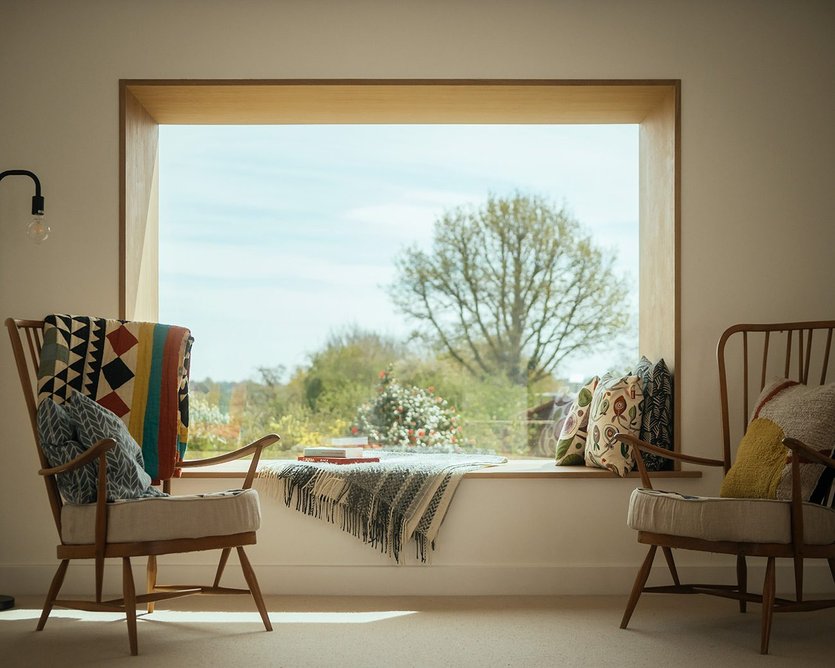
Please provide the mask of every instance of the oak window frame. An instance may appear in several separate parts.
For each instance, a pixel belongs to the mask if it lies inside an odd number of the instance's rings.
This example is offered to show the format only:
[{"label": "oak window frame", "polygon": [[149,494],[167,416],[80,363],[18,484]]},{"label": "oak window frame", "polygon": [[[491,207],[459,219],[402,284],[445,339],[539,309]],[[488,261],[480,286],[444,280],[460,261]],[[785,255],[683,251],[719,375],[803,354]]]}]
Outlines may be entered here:
[{"label": "oak window frame", "polygon": [[678,363],[680,356],[681,80],[340,80],[124,80],[119,81],[120,174],[119,247],[119,318],[157,320],[159,299],[158,245],[159,133],[160,124],[299,124],[336,123],[461,124],[556,123],[567,124],[624,123],[639,124],[639,351],[652,359],[664,358],[674,374],[674,437],[677,450],[680,439],[681,374]]}]

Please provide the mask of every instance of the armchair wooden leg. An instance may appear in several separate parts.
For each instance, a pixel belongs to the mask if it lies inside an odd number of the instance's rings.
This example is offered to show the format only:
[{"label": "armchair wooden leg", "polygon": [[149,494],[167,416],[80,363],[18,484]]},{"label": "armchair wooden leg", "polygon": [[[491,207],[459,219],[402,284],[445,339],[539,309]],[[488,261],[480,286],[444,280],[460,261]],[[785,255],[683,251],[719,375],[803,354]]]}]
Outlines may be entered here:
[{"label": "armchair wooden leg", "polygon": [[45,601],[42,613],[36,628],[37,631],[42,631],[45,625],[61,587],[69,564],[69,560],[62,560],[54,576]]},{"label": "armchair wooden leg", "polygon": [[796,600],[798,602],[802,602],[803,598],[803,575],[804,561],[802,556],[795,554],[794,559],[794,572],[795,578]]},{"label": "armchair wooden leg", "polygon": [[95,558],[95,576],[96,598],[96,602],[102,602],[103,573],[104,571],[104,558],[103,554],[97,554]]},{"label": "armchair wooden leg", "polygon": [[627,628],[629,621],[648,578],[655,555],[657,549],[657,545],[651,545],[644,561],[636,577],[621,623],[620,628],[623,629]]},{"label": "armchair wooden leg", "polygon": [[123,557],[123,594],[126,616],[131,654],[135,656],[138,652],[136,612],[136,596],[132,570],[129,557]]},{"label": "armchair wooden leg", "polygon": [[776,585],[775,570],[775,557],[768,557],[762,599],[761,649],[761,654],[768,654],[768,649],[773,615]]},{"label": "armchair wooden leg", "polygon": [[215,578],[213,585],[215,587],[219,587],[221,578],[223,574],[227,561],[231,551],[231,548],[223,548],[218,565]]},{"label": "armchair wooden leg", "polygon": [[266,631],[273,631],[272,627],[260,589],[255,574],[243,548],[239,546],[237,550],[243,573],[259,612],[262,618]]},{"label": "armchair wooden leg", "polygon": [[[146,579],[146,592],[149,594],[154,592],[157,579],[157,560],[155,555],[149,555],[147,560]],[[155,604],[153,601],[148,601],[147,606],[147,613],[153,613]]]},{"label": "armchair wooden leg", "polygon": [[662,549],[672,577],[674,583],[677,587],[681,584],[679,578],[672,551],[672,549],[668,547],[663,547]]},{"label": "armchair wooden leg", "polygon": [[[747,594],[747,568],[746,557],[742,554],[737,554],[737,570],[738,592],[743,595]],[[747,610],[747,601],[743,599],[739,599],[739,611],[744,614]]]}]

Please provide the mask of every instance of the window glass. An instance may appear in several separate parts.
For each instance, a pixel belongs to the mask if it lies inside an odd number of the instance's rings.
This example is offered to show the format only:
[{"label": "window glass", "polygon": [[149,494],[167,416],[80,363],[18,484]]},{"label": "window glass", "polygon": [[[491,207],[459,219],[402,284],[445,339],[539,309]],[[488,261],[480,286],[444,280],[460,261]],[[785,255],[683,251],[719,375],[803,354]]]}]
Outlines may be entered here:
[{"label": "window glass", "polygon": [[371,445],[395,449],[502,453],[510,457],[553,457],[553,433],[572,395],[590,375],[633,367],[637,357],[638,279],[638,125],[369,125],[195,126],[160,126],[160,320],[189,326],[195,337],[191,373],[190,455],[232,449],[271,430],[282,434],[281,451],[273,447],[271,456],[296,457],[306,445],[321,445],[340,437],[367,437]]}]

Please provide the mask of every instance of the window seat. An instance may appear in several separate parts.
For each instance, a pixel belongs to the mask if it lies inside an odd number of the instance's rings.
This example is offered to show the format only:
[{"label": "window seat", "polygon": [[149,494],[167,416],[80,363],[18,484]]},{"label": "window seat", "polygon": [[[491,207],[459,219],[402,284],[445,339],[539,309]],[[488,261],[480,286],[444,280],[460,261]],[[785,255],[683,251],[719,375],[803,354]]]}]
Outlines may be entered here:
[{"label": "window seat", "polygon": [[[466,473],[464,478],[486,478],[495,479],[518,478],[545,478],[619,480],[616,475],[609,471],[581,466],[555,466],[551,459],[521,459],[508,461],[507,463]],[[250,464],[249,460],[237,460],[235,461],[184,471],[181,478],[243,478]],[[703,473],[699,470],[682,470],[680,471],[670,471],[650,472],[650,478],[701,478]],[[294,460],[262,460],[261,466],[279,464],[283,462],[290,463]],[[628,478],[640,479],[637,471],[628,473]]]}]

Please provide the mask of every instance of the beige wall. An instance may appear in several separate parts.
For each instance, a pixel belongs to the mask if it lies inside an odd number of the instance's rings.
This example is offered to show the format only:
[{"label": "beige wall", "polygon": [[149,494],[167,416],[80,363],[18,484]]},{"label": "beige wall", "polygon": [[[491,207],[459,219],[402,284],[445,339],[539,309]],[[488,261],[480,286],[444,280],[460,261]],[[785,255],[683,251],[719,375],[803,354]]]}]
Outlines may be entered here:
[{"label": "beige wall", "polygon": [[[31,191],[27,182],[3,181],[0,194],[0,316],[37,317],[54,310],[115,316],[117,308],[118,196],[118,82],[119,78],[678,78],[682,79],[682,309],[683,449],[708,456],[719,434],[714,346],[720,332],[733,321],[835,318],[835,232],[832,182],[835,174],[835,12],[830,2],[660,2],[647,0],[599,2],[246,2],[199,1],[118,3],[53,1],[0,2],[0,169],[30,168],[41,177],[54,236],[42,248],[27,244],[23,232]],[[499,481],[465,480],[445,525],[433,569],[392,568],[376,553],[334,530],[264,500],[265,525],[253,554],[268,591],[329,592],[490,592],[627,591],[642,552],[623,523],[631,481]],[[4,427],[0,434],[0,591],[44,591],[54,565],[54,537],[45,496],[34,474],[36,462],[6,339],[0,338],[0,397]],[[702,555],[684,561],[692,572],[728,567],[728,560]],[[718,487],[714,474],[678,485],[682,491],[710,493]],[[172,570],[209,563],[206,554],[178,559]]]}]

